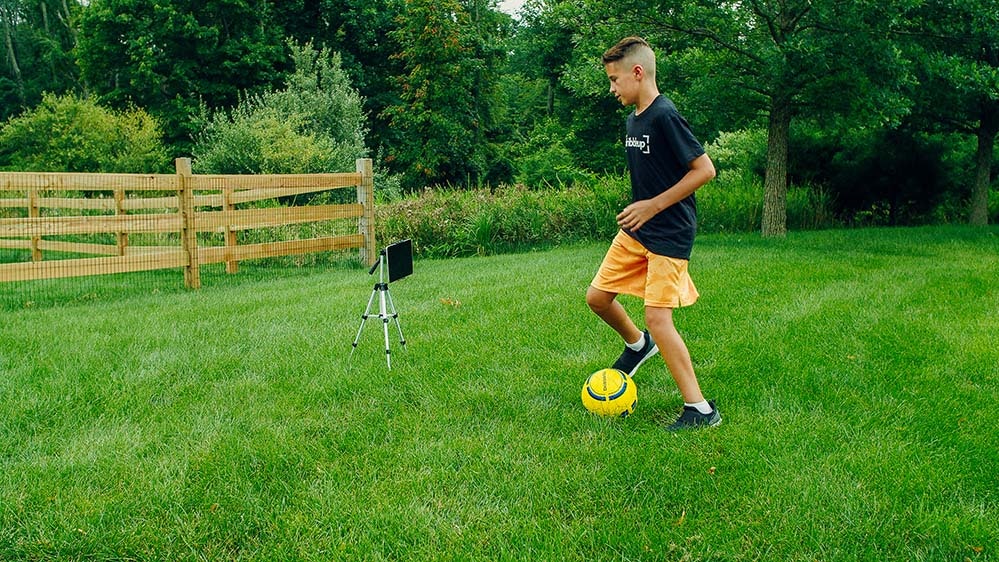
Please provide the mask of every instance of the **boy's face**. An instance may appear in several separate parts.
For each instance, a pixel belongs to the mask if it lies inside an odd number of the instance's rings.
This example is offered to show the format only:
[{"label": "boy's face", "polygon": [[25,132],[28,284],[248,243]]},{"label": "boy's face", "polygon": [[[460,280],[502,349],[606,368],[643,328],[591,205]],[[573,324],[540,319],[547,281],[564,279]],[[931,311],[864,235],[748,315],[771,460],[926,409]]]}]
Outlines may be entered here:
[{"label": "boy's face", "polygon": [[610,82],[610,91],[624,106],[635,105],[638,100],[640,82],[639,78],[643,73],[642,67],[622,59],[622,60],[612,62],[605,65],[605,70]]}]

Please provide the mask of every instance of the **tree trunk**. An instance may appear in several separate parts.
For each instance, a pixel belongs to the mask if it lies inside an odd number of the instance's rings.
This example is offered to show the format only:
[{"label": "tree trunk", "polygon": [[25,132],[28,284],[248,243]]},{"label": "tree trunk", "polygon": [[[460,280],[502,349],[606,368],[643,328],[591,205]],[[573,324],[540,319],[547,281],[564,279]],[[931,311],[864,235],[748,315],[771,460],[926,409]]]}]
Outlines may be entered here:
[{"label": "tree trunk", "polygon": [[999,104],[992,102],[983,111],[977,135],[977,147],[975,163],[975,179],[972,187],[969,223],[975,226],[986,226],[988,222],[988,198],[991,181],[991,175],[992,157],[996,138],[999,131]]},{"label": "tree trunk", "polygon": [[18,94],[22,107],[25,103],[26,99],[24,85],[13,42],[12,19],[14,15],[10,13],[4,8],[0,13],[4,30],[5,45],[9,62],[10,62],[11,70],[18,88]]},{"label": "tree trunk", "polygon": [[48,14],[46,5],[44,1],[38,3],[41,10],[43,24],[43,28],[45,32],[46,36],[51,36],[51,32],[49,28]]},{"label": "tree trunk", "polygon": [[769,120],[764,188],[764,202],[761,233],[765,237],[774,237],[785,236],[787,231],[787,212],[786,205],[788,184],[787,178],[788,142],[791,117],[790,101],[774,99],[771,104]]},{"label": "tree trunk", "polygon": [[65,26],[69,32],[71,39],[71,46],[74,47],[77,45],[77,30],[71,25],[70,20],[71,15],[66,0],[62,0],[62,13],[59,14],[59,19]]}]

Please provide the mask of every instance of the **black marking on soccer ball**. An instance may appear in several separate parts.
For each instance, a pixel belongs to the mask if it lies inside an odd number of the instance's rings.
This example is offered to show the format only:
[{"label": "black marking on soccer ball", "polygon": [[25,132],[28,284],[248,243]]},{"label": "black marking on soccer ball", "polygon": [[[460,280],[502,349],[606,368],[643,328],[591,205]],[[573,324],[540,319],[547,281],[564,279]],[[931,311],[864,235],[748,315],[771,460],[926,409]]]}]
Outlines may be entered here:
[{"label": "black marking on soccer ball", "polygon": [[636,409],[637,405],[637,398],[631,405],[631,406],[620,414],[619,417],[623,418],[627,417]]},{"label": "black marking on soccer ball", "polygon": [[622,384],[619,390],[613,394],[605,396],[595,393],[588,382],[586,387],[589,395],[594,399],[600,401],[612,401],[618,398],[624,394],[628,387],[627,377],[622,379]]}]

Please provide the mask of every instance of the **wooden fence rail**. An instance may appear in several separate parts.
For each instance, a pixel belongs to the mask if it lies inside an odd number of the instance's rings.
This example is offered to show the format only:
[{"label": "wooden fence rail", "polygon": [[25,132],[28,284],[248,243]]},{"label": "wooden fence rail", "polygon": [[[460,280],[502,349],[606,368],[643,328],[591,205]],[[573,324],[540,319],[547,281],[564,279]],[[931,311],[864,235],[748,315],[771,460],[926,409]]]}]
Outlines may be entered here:
[{"label": "wooden fence rail", "polygon": [[[359,159],[353,173],[286,175],[193,175],[190,158],[176,160],[176,174],[96,174],[0,172],[0,208],[27,208],[27,217],[5,218],[0,212],[0,249],[30,250],[31,262],[0,263],[0,282],[133,272],[169,268],[183,268],[186,287],[200,288],[200,265],[225,262],[228,273],[235,273],[241,260],[356,248],[364,264],[375,264],[374,210],[372,167],[371,159]],[[248,244],[238,244],[238,231],[288,225],[357,219],[356,233]],[[356,203],[237,209],[239,204],[352,187],[356,188]],[[166,244],[131,246],[130,234],[165,234]],[[76,235],[114,235],[115,245],[65,240]],[[221,233],[224,245],[199,247],[198,233]],[[50,251],[102,256],[48,260],[42,259]],[[72,197],[68,192],[110,192],[113,197]],[[154,192],[172,193],[166,196]]]}]

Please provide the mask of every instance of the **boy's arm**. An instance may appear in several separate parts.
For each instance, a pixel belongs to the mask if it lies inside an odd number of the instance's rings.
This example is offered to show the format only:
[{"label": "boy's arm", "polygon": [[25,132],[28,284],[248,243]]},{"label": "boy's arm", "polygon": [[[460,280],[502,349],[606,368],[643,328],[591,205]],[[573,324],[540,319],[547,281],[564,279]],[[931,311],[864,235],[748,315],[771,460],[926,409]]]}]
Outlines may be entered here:
[{"label": "boy's arm", "polygon": [[714,166],[707,154],[703,154],[690,162],[688,172],[674,185],[659,195],[651,199],[637,201],[627,206],[617,217],[618,224],[622,229],[637,231],[643,225],[660,212],[687,197],[715,177],[716,173]]}]

